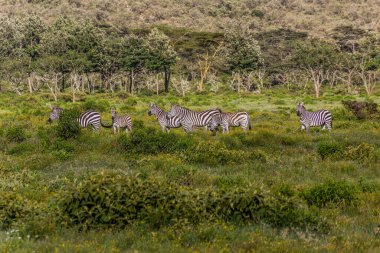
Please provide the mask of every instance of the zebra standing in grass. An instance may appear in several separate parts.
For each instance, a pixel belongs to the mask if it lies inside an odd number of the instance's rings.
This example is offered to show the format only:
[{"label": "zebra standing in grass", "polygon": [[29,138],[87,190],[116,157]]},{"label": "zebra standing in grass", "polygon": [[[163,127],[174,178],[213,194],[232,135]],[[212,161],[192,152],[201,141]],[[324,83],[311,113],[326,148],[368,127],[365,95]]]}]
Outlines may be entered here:
[{"label": "zebra standing in grass", "polygon": [[120,132],[120,128],[125,128],[126,133],[127,132],[132,130],[132,120],[130,116],[126,115],[117,116],[116,109],[112,108],[111,107],[112,122],[114,133],[115,134]]},{"label": "zebra standing in grass", "polygon": [[[106,128],[109,128],[113,126],[111,125],[104,125],[101,121],[101,116],[99,113],[92,110],[88,110],[80,115],[78,119],[77,118],[78,122],[82,128],[86,128],[89,125],[91,125],[94,131],[98,131],[99,127],[99,125],[101,125]],[[52,123],[54,120],[59,119],[60,114],[63,112],[63,108],[57,107],[52,106],[51,108],[51,112],[50,116],[48,120],[49,123]]]},{"label": "zebra standing in grass", "polygon": [[170,130],[170,128],[177,128],[181,126],[180,119],[177,117],[176,116],[168,119],[167,116],[167,112],[166,112],[153,103],[151,103],[150,108],[149,112],[148,110],[148,115],[151,116],[151,115],[155,115],[160,125],[163,132],[165,132],[166,129],[168,133]]},{"label": "zebra standing in grass", "polygon": [[178,117],[183,127],[185,132],[189,132],[190,131],[195,127],[200,127],[204,126],[207,129],[208,126],[212,116],[218,113],[222,113],[220,109],[212,109],[199,112],[190,110],[186,108],[182,107],[178,105],[172,105],[171,109],[167,114],[167,118],[170,119],[174,117]]},{"label": "zebra standing in grass", "polygon": [[301,130],[305,129],[309,133],[310,126],[311,127],[318,126],[322,126],[322,130],[324,130],[326,126],[327,128],[331,133],[332,125],[332,113],[326,110],[321,110],[314,112],[310,112],[306,110],[303,104],[304,103],[298,103],[296,109],[297,116],[299,116],[301,124]]},{"label": "zebra standing in grass", "polygon": [[247,126],[251,131],[251,124],[249,116],[247,112],[238,112],[236,113],[220,113],[213,115],[209,124],[210,126],[210,130],[212,131],[216,130],[219,125],[222,127],[223,133],[227,133],[229,132],[229,128],[230,126],[234,127],[241,126],[245,132],[247,130]]}]

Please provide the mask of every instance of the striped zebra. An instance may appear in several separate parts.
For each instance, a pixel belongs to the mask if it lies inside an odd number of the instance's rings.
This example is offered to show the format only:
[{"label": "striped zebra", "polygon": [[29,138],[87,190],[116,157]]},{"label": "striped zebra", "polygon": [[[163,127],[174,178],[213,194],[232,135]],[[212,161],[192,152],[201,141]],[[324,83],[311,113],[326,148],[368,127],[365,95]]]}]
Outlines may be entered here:
[{"label": "striped zebra", "polygon": [[190,131],[195,127],[205,127],[206,131],[212,116],[218,113],[222,113],[220,109],[213,109],[197,112],[199,111],[193,111],[178,105],[172,105],[171,109],[167,114],[167,118],[170,119],[174,117],[178,117],[183,127],[185,132],[189,132]]},{"label": "striped zebra", "polygon": [[299,116],[301,124],[301,130],[305,129],[309,133],[310,126],[311,127],[318,126],[322,126],[322,130],[324,130],[326,126],[327,128],[331,133],[332,125],[332,113],[326,110],[321,110],[314,112],[310,112],[306,110],[303,104],[304,103],[298,103],[296,109],[297,116]]},{"label": "striped zebra", "polygon": [[148,111],[148,115],[151,116],[151,115],[155,115],[160,125],[163,132],[165,132],[166,129],[169,133],[171,128],[177,128],[181,126],[180,119],[177,117],[176,116],[168,119],[167,116],[167,112],[166,112],[153,103],[151,103],[150,106],[150,110]]},{"label": "striped zebra", "polygon": [[[86,128],[87,126],[91,125],[94,131],[98,131],[100,125],[106,128],[110,128],[113,126],[111,125],[104,125],[101,120],[101,117],[99,113],[92,110],[89,110],[81,114],[77,120],[80,125],[82,128]],[[59,119],[60,114],[63,112],[63,108],[57,107],[52,106],[51,108],[51,112],[50,116],[48,120],[49,123],[53,123],[54,120]]]},{"label": "striped zebra", "polygon": [[120,128],[125,128],[126,133],[127,132],[132,130],[132,120],[130,116],[126,115],[117,116],[116,110],[115,108],[111,108],[112,124],[114,132],[114,134],[118,133],[120,132]]},{"label": "striped zebra", "polygon": [[245,132],[246,130],[247,132],[247,126],[251,131],[251,124],[249,116],[247,112],[239,112],[235,113],[220,113],[213,115],[209,124],[210,124],[210,130],[213,131],[217,129],[219,125],[222,127],[223,133],[228,133],[229,131],[229,127],[236,127],[241,126]]}]

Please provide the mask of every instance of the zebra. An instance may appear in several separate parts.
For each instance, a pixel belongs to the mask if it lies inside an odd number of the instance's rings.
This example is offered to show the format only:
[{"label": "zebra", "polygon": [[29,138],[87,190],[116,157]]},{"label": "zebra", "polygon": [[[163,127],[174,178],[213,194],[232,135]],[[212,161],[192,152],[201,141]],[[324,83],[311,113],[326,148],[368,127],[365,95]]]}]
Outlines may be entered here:
[{"label": "zebra", "polygon": [[304,103],[298,103],[296,107],[296,113],[298,117],[299,115],[301,126],[301,130],[306,129],[307,133],[309,133],[310,126],[311,127],[318,126],[322,126],[322,130],[324,130],[326,126],[330,133],[331,132],[332,126],[332,115],[330,111],[325,110],[321,110],[314,112],[310,112],[306,110],[303,104]]},{"label": "zebra", "polygon": [[195,127],[199,127],[204,126],[206,131],[212,116],[218,113],[222,113],[220,109],[212,109],[199,112],[197,111],[193,111],[178,105],[172,105],[171,109],[167,114],[167,118],[170,119],[174,117],[178,117],[180,120],[180,122],[183,127],[185,132],[189,132],[190,131]]},{"label": "zebra", "polygon": [[179,118],[175,116],[171,118],[168,119],[167,116],[167,112],[166,112],[153,103],[151,103],[150,106],[150,110],[148,111],[148,115],[151,116],[151,115],[155,115],[164,133],[166,129],[169,133],[171,128],[177,128],[181,126],[180,120]]},{"label": "zebra", "polygon": [[216,130],[219,125],[221,125],[224,134],[229,132],[229,128],[230,126],[234,127],[241,126],[245,132],[246,131],[248,126],[249,130],[253,129],[252,128],[249,116],[247,112],[239,112],[235,113],[222,113],[214,114],[211,119],[210,124],[209,122],[210,130],[212,131]]},{"label": "zebra", "polygon": [[118,133],[120,132],[120,128],[125,128],[126,133],[127,132],[132,130],[132,120],[130,116],[126,115],[117,116],[116,110],[115,108],[111,108],[112,121],[112,125],[114,130],[114,134]]},{"label": "zebra", "polygon": [[[98,131],[99,129],[99,125],[100,125],[106,128],[110,128],[113,126],[111,125],[106,125],[102,123],[100,114],[98,112],[91,110],[87,110],[89,111],[84,112],[79,116],[77,120],[81,127],[85,128],[89,125],[91,125],[94,131]],[[53,123],[53,121],[57,119],[59,120],[60,115],[63,111],[63,109],[59,107],[52,106],[51,108],[51,112],[50,116],[48,120],[49,123]]]}]

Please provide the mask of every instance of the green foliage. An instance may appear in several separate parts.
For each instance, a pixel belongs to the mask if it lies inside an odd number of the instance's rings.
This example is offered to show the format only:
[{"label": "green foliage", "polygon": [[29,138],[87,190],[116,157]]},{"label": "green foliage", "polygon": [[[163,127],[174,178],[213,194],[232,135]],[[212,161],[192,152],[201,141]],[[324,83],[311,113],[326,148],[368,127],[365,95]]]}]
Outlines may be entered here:
[{"label": "green foliage", "polygon": [[79,124],[78,119],[80,115],[78,111],[74,109],[68,109],[63,111],[60,115],[59,123],[56,127],[56,133],[58,137],[65,139],[76,138],[80,135],[81,131],[80,125]]},{"label": "green foliage", "polygon": [[240,27],[225,34],[225,48],[227,60],[230,70],[240,72],[248,72],[259,68],[263,64],[263,60],[261,56],[261,52],[260,47],[254,37],[254,34],[246,29],[242,29],[242,27]]},{"label": "green foliage", "polygon": [[318,144],[317,151],[319,155],[320,155],[322,159],[331,158],[335,158],[340,157],[343,153],[343,148],[339,143],[335,142],[322,142]]},{"label": "green foliage", "polygon": [[357,190],[355,186],[344,181],[328,181],[328,182],[303,190],[300,194],[303,199],[305,199],[309,206],[314,205],[318,207],[324,207],[330,204],[340,204],[351,205],[355,203],[357,199]]},{"label": "green foliage", "polygon": [[194,150],[189,150],[186,154],[186,159],[187,161],[201,164],[212,165],[214,166],[218,164],[226,164],[229,162],[239,161],[242,157],[240,152],[237,152],[227,149],[226,146],[221,143],[216,142],[212,141],[204,141],[206,142],[201,142],[196,146]]},{"label": "green foliage", "polygon": [[0,197],[0,229],[7,229],[14,223],[27,216],[32,211],[33,207],[33,203],[27,200],[20,195],[15,193],[9,192],[1,192]]},{"label": "green foliage", "polygon": [[175,185],[161,183],[154,180],[142,180],[136,177],[129,177],[106,173],[102,173],[99,175],[93,176],[67,190],[65,194],[59,197],[61,220],[68,225],[79,225],[84,229],[103,227],[123,227],[136,221],[142,222],[155,227],[166,225],[171,225],[184,220],[194,224],[204,220],[218,219],[237,222],[264,222],[276,227],[309,227],[320,232],[320,220],[319,216],[309,211],[299,202],[290,199],[266,196],[256,191],[237,189],[229,192],[209,190],[205,192],[195,191],[189,191],[184,188],[179,188]]},{"label": "green foliage", "polygon": [[25,140],[26,138],[25,130],[25,126],[21,125],[10,125],[6,130],[5,135],[8,141],[19,143]]},{"label": "green foliage", "polygon": [[171,133],[163,133],[157,129],[152,127],[142,128],[137,127],[130,135],[123,135],[118,139],[119,143],[123,150],[133,153],[140,154],[150,154],[167,153],[180,152],[188,149],[193,145],[191,137],[181,137],[177,134]]},{"label": "green foliage", "polygon": [[375,149],[373,145],[366,143],[361,143],[361,144],[355,147],[349,146],[351,147],[348,147],[345,153],[345,154],[349,159],[354,160],[363,161],[367,161],[373,159],[375,156]]}]

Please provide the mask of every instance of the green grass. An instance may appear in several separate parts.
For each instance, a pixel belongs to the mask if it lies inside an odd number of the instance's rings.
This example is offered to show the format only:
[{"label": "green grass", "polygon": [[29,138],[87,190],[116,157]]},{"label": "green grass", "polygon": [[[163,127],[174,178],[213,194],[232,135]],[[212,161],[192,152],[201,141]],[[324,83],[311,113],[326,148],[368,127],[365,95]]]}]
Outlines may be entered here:
[{"label": "green grass", "polygon": [[[62,140],[57,137],[55,127],[47,124],[50,104],[55,104],[44,94],[18,96],[11,94],[1,94],[0,101],[0,199],[7,193],[21,196],[26,203],[33,203],[39,211],[35,214],[15,218],[13,222],[0,230],[0,252],[123,252],[128,251],[151,252],[187,252],[191,251],[212,252],[244,252],[248,251],[269,252],[378,252],[380,248],[380,166],[380,124],[378,120],[358,121],[342,108],[341,101],[347,97],[326,92],[320,100],[301,94],[288,94],[286,90],[274,89],[259,95],[241,94],[193,95],[183,98],[170,95],[122,97],[120,93],[86,95],[81,102],[74,103],[59,101],[57,105],[67,108],[76,108],[83,110],[92,106],[101,113],[103,121],[110,122],[109,107],[114,106],[121,113],[128,113],[133,119],[142,121],[146,128],[152,127],[157,130],[158,137],[147,139],[151,141],[169,141],[173,146],[165,146],[162,152],[158,144],[151,154],[140,150],[142,144],[124,145],[134,134],[115,136],[111,129],[102,129],[97,134],[88,129],[82,129],[79,138]],[[158,228],[139,220],[121,228],[106,227],[84,231],[75,226],[63,223],[58,218],[57,200],[73,185],[78,185],[90,176],[101,172],[114,173],[127,176],[136,175],[143,181],[154,180],[175,185],[185,192],[225,191],[230,193],[236,189],[256,189],[276,198],[280,196],[294,200],[295,205],[315,213],[329,225],[328,232],[318,232],[295,226],[279,227],[263,220],[258,222],[238,222],[220,219],[202,221],[196,224],[183,220]],[[172,129],[171,137],[159,135],[160,129],[154,117],[147,114],[150,102],[156,102],[168,111],[171,103],[177,103],[196,110],[217,107],[227,111],[245,110],[249,112],[254,129],[245,135],[241,129],[232,129],[230,134],[213,136],[199,129],[188,136],[180,129]],[[300,127],[294,108],[298,100],[306,101],[306,109],[313,110],[324,108],[332,111],[334,118],[332,135],[314,128],[309,135],[300,131]],[[344,182],[348,187],[336,194],[330,192],[329,182]],[[311,194],[318,190],[318,199],[326,199],[326,204],[311,205]],[[212,162],[207,162],[204,152],[211,152]],[[0,228],[5,213],[0,205]],[[372,96],[373,101],[380,104],[380,96]],[[231,158],[232,154],[243,154],[241,159]],[[362,96],[350,96],[350,99],[365,100]],[[356,199],[350,204],[345,204],[347,197]],[[310,207],[302,197],[306,191]],[[329,201],[331,195],[335,201]],[[136,138],[133,143],[139,143]]]}]

